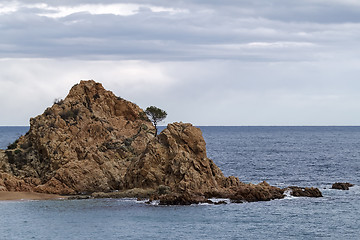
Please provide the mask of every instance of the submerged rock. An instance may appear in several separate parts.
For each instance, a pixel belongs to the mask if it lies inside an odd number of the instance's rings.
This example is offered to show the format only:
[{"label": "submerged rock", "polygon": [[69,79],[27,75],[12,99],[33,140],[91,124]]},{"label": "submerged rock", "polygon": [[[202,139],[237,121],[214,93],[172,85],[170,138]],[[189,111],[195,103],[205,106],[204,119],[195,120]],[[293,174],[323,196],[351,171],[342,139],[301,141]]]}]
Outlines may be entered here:
[{"label": "submerged rock", "polygon": [[339,182],[335,182],[337,183],[332,184],[332,189],[345,190],[349,190],[349,187],[353,187],[355,185],[347,182],[345,183]]}]

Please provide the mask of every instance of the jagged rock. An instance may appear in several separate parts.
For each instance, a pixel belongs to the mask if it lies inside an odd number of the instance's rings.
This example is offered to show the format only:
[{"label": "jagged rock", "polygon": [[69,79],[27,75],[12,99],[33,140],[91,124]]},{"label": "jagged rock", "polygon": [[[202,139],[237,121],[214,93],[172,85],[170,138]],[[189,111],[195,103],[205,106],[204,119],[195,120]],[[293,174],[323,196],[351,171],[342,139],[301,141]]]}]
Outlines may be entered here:
[{"label": "jagged rock", "polygon": [[118,189],[122,182],[127,168],[133,158],[137,158],[145,149],[148,143],[154,136],[155,128],[148,120],[143,111],[137,105],[117,97],[111,92],[104,89],[100,83],[91,80],[89,81],[82,81],[71,89],[67,97],[63,100],[58,101],[51,107],[46,109],[44,113],[30,120],[30,131],[16,142],[14,148],[6,151],[9,167],[4,165],[7,171],[19,178],[29,177],[41,180],[41,184],[34,189],[37,191],[47,193],[71,194],[83,192],[108,191]]},{"label": "jagged rock", "polygon": [[26,179],[20,179],[14,176],[7,173],[0,173],[0,191],[16,191],[27,192],[32,191],[32,190],[34,186],[35,185],[30,182],[26,182]]},{"label": "jagged rock", "polygon": [[279,199],[284,198],[284,190],[273,186],[270,186],[267,182],[263,182],[256,185],[252,184],[243,184],[235,189],[234,193],[230,198],[232,202],[237,203],[247,202],[262,201],[269,201],[275,199]]},{"label": "jagged rock", "polygon": [[347,190],[349,190],[349,187],[353,187],[354,185],[350,183],[346,182],[347,183],[337,182],[333,184],[332,185],[332,189]]},{"label": "jagged rock", "polygon": [[291,190],[290,194],[293,196],[298,197],[322,197],[322,195],[321,191],[317,188],[312,187],[310,188],[307,187],[305,188],[293,186],[291,186],[287,188]]},{"label": "jagged rock", "polygon": [[[100,83],[91,80],[81,82],[73,87],[65,99],[56,101],[53,106],[46,109],[43,114],[30,120],[30,130],[11,145],[9,149],[0,151],[0,191],[33,191],[37,192],[98,197],[149,197],[150,201],[155,199],[160,200],[160,204],[170,205],[209,202],[210,197],[231,198],[233,202],[253,201],[263,201],[284,197],[284,190],[271,186],[265,182],[256,185],[242,183],[235,176],[225,177],[221,171],[206,154],[206,145],[200,129],[185,123],[172,123],[155,138],[155,128],[141,109],[137,105],[115,96],[112,92],[105,90]],[[313,190],[305,190],[309,196],[320,194]],[[292,190],[301,193],[304,191]]]},{"label": "jagged rock", "polygon": [[192,195],[188,193],[185,193],[181,194],[171,194],[165,195],[160,197],[160,200],[159,205],[186,205],[197,204],[207,202],[207,199],[202,196],[200,196]]},{"label": "jagged rock", "polygon": [[225,187],[235,187],[241,183],[236,177],[226,178],[221,171],[206,155],[206,151],[205,142],[202,136],[201,130],[189,124],[179,123],[174,123],[169,125],[158,136],[149,143],[142,156],[137,160],[131,163],[125,176],[125,188],[155,188],[160,185],[164,185],[170,187],[171,191],[179,193],[185,192],[195,194],[203,194],[206,192],[222,191]]}]

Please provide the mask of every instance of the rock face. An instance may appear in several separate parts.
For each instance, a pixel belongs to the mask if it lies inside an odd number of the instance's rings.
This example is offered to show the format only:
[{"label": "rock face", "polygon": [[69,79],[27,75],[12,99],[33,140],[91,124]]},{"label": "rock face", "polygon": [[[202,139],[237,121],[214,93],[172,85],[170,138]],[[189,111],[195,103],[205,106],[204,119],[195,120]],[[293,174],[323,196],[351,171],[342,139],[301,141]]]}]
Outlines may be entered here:
[{"label": "rock face", "polygon": [[93,81],[81,81],[81,83],[74,86],[64,100],[57,101],[51,108],[47,108],[43,114],[31,119],[29,132],[18,140],[14,149],[5,151],[9,162],[6,172],[22,179],[26,178],[40,180],[41,183],[34,188],[35,191],[48,193],[71,194],[83,192],[106,191],[118,189],[123,183],[123,179],[128,165],[144,151],[148,142],[153,139],[155,129],[144,113],[137,105],[117,97],[111,92],[104,89],[101,84]]},{"label": "rock face", "polygon": [[73,87],[65,99],[57,101],[42,114],[30,120],[30,130],[5,150],[0,150],[0,191],[30,191],[61,194],[90,194],[94,197],[117,197],[134,196],[143,197],[148,196],[152,199],[158,199],[163,204],[186,204],[208,202],[207,198],[213,197],[230,198],[233,202],[254,201],[265,201],[284,197],[284,190],[271,186],[265,182],[256,185],[243,183],[233,176],[225,177],[221,171],[206,154],[206,145],[200,130],[190,124],[180,123],[169,124],[159,135],[155,137],[155,128],[138,106],[116,96],[111,92],[104,89],[101,84],[91,80],[81,82]]},{"label": "rock face", "polygon": [[290,189],[291,192],[289,193],[293,196],[298,197],[322,197],[322,194],[318,188],[311,187],[311,188],[306,187],[306,188],[299,187],[293,186],[291,186],[287,188]]},{"label": "rock face", "polygon": [[256,185],[252,184],[242,184],[237,188],[234,189],[234,193],[230,196],[231,201],[237,203],[246,202],[265,201],[269,201],[275,199],[280,199],[284,197],[284,190],[276,187],[270,186],[267,182],[263,182]]},{"label": "rock face", "polygon": [[206,145],[200,130],[190,124],[176,123],[171,124],[149,143],[145,151],[139,159],[131,163],[125,176],[125,188],[155,188],[160,185],[165,185],[170,187],[173,191],[183,193],[203,194],[207,192],[221,191],[228,187],[235,187],[240,185],[240,181],[234,177],[230,177],[226,178],[221,171],[206,155]]}]

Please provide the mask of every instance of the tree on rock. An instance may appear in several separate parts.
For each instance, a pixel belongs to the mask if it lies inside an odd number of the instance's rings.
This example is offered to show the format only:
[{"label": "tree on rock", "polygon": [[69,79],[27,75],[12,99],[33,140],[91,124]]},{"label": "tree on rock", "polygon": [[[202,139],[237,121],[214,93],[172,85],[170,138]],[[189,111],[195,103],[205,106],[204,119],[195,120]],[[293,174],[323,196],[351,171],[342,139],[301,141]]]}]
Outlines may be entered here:
[{"label": "tree on rock", "polygon": [[149,118],[152,123],[153,121],[153,123],[155,127],[155,137],[157,134],[157,124],[166,118],[167,114],[166,111],[163,110],[154,106],[149,106],[151,107],[146,108],[145,112],[146,114]]}]

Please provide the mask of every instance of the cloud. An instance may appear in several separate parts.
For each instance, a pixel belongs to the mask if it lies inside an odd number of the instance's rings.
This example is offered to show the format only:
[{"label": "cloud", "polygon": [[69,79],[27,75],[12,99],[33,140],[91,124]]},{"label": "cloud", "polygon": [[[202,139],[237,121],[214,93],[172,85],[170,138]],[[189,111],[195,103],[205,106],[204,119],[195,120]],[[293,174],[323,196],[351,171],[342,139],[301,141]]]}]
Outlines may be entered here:
[{"label": "cloud", "polygon": [[93,79],[103,83],[104,87],[112,91],[117,95],[134,102],[143,108],[154,105],[166,110],[169,115],[164,124],[176,121],[191,122],[197,125],[338,125],[356,125],[360,116],[360,107],[357,103],[359,96],[358,91],[360,84],[357,78],[359,61],[353,60],[345,64],[326,62],[320,64],[283,62],[279,63],[250,62],[246,63],[226,60],[169,62],[135,61],[108,61],[32,59],[2,59],[0,63],[2,67],[0,77],[2,86],[0,90],[0,107],[2,111],[1,125],[28,125],[28,119],[42,113],[47,107],[52,105],[55,98],[64,98],[71,87],[82,79]]},{"label": "cloud", "polygon": [[42,113],[47,107],[51,106],[55,98],[64,98],[67,94],[70,88],[81,80],[93,79],[103,83],[105,88],[113,91],[114,93],[131,101],[135,101],[144,95],[149,97],[157,93],[160,94],[168,89],[173,85],[175,80],[163,73],[161,65],[142,61],[95,61],[40,59],[17,59],[11,58],[0,60],[1,69],[0,72],[1,85],[0,92],[0,108],[2,109],[1,120],[1,125],[27,125],[30,118]]},{"label": "cloud", "polygon": [[10,1],[0,2],[0,83],[0,106],[2,110],[0,125],[26,125],[29,118],[41,113],[55,98],[64,97],[71,86],[82,79],[92,79],[102,82],[106,88],[144,108],[150,105],[156,105],[168,111],[169,115],[167,121],[185,121],[200,125],[303,125],[356,124],[360,110],[356,103],[359,101],[358,64],[360,28],[360,10],[358,1],[348,0],[309,0],[299,1],[277,0],[242,0],[207,1],[195,0],[168,1],[138,0],[128,1],[94,0],[64,1],[50,0],[43,3],[36,0]]},{"label": "cloud", "polygon": [[[50,1],[46,3],[9,1],[1,4],[0,27],[2,34],[0,41],[0,58],[15,57],[57,58],[62,57],[81,59],[120,59],[131,60],[174,61],[212,59],[234,59],[242,61],[313,61],[333,47],[339,50],[340,46],[352,44],[359,35],[359,26],[360,14],[351,1],[346,4],[334,1],[327,3],[323,1],[224,1],[220,3],[216,1],[149,1],[137,1],[117,3],[110,1],[60,1]],[[297,54],[283,54],[281,50],[285,45],[288,50]],[[234,48],[225,46],[252,46],[253,48],[238,47]],[[272,51],[268,51],[271,46]]]}]

